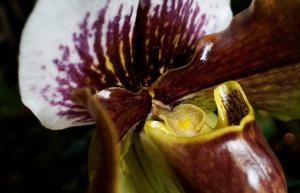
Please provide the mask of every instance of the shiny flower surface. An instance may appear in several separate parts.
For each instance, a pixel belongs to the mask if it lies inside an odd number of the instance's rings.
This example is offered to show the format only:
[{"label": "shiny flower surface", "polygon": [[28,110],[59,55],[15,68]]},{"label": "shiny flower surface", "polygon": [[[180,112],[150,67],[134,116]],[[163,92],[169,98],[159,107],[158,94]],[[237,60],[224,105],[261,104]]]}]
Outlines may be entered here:
[{"label": "shiny flower surface", "polygon": [[[24,104],[31,109],[45,127],[56,130],[74,126],[96,123],[99,139],[103,148],[104,166],[114,165],[112,170],[107,169],[103,172],[109,175],[108,179],[115,179],[117,175],[118,156],[117,135],[124,140],[147,119],[145,132],[163,151],[186,191],[191,192],[215,191],[222,192],[285,192],[285,184],[280,167],[263,138],[255,121],[252,108],[241,88],[235,83],[226,83],[225,87],[232,91],[223,93],[217,86],[214,103],[213,90],[216,85],[227,80],[238,80],[254,107],[266,110],[278,118],[288,120],[300,118],[300,2],[293,0],[282,1],[278,0],[253,1],[249,8],[233,18],[228,0],[114,0],[96,1],[70,0],[39,0],[24,30],[20,50],[20,67],[19,74],[21,94]],[[226,178],[216,170],[227,171],[229,176],[248,176],[247,180],[240,177],[241,188],[231,186],[237,182],[234,177],[222,191],[207,180],[216,179],[215,183],[221,183]],[[91,192],[116,192],[115,181],[108,181],[107,190],[100,190],[104,182],[97,184],[94,179],[104,179],[96,175],[92,179]],[[211,112],[218,109],[218,124],[213,126],[205,121],[206,113]],[[196,128],[200,130],[204,128],[212,140],[190,140],[196,135],[200,135]],[[179,133],[189,141],[188,145],[175,139]],[[215,154],[222,152],[223,156],[218,157],[206,153],[210,147]],[[150,121],[158,121],[159,127],[146,126]],[[224,168],[217,160],[222,160],[233,169]],[[230,130],[231,126],[235,126],[240,129]],[[245,158],[245,151],[252,155]],[[209,166],[198,167],[207,162]],[[274,186],[269,185],[270,180],[274,182]],[[225,134],[216,136],[215,132]],[[157,135],[161,128],[164,132]],[[211,175],[208,171],[217,171]],[[234,97],[238,92],[241,97]],[[171,152],[178,152],[179,157]],[[195,176],[192,171],[200,173]],[[197,118],[191,115],[198,114]],[[184,167],[178,166],[185,163]]]},{"label": "shiny flower surface", "polygon": [[[131,100],[136,94],[127,91],[137,92],[143,87],[150,87],[154,92],[156,99],[169,104],[187,95],[212,86],[217,83],[229,79],[239,79],[254,106],[270,111],[282,119],[298,119],[299,95],[299,40],[298,29],[299,19],[297,11],[298,3],[290,1],[283,3],[273,0],[269,0],[264,3],[254,2],[250,8],[236,17],[228,29],[221,33],[204,38],[199,44],[198,40],[205,35],[223,30],[231,21],[231,13],[228,1],[217,0],[211,1],[200,0],[182,1],[96,1],[85,3],[78,1],[49,1],[41,0],[36,6],[23,33],[21,45],[19,76],[22,100],[37,116],[46,127],[52,129],[61,129],[72,126],[87,124],[94,122],[85,110],[71,101],[71,91],[84,87],[90,88],[106,105],[109,112],[120,130],[126,130],[150,111],[146,108],[136,118],[137,107],[130,109],[126,108],[126,103],[147,106],[149,94],[141,91],[147,96]],[[122,117],[123,111],[130,111],[136,119]],[[261,9],[269,10],[262,14]],[[127,89],[112,88],[116,86]],[[270,22],[275,23],[267,28]],[[176,70],[180,65],[184,68]],[[193,52],[198,45],[198,51]]]}]

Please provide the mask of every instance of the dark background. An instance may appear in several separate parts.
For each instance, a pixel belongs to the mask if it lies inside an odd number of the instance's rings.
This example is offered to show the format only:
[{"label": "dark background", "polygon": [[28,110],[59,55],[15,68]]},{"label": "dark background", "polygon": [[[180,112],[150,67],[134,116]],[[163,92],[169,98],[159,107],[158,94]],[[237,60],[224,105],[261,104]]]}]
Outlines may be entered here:
[{"label": "dark background", "polygon": [[[18,78],[17,74],[18,64],[17,60],[20,35],[25,22],[34,4],[35,0],[0,0],[0,193],[74,193],[85,192],[88,183],[87,174],[87,151],[92,127],[80,127],[59,131],[51,131],[42,127],[39,122],[28,109],[23,106],[20,100],[18,88]],[[287,178],[290,193],[300,192],[300,170],[298,166],[300,163],[300,121],[286,122],[281,122],[270,117],[264,112],[258,111],[257,116],[267,138],[283,167]],[[234,13],[238,13],[249,5],[249,0],[232,0],[232,6]]]}]

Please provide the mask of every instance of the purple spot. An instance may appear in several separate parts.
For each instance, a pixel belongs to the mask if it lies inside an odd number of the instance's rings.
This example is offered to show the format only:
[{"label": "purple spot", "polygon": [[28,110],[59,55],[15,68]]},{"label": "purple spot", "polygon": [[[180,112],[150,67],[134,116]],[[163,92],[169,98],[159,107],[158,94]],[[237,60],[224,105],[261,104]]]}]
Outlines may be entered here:
[{"label": "purple spot", "polygon": [[36,86],[31,86],[30,89],[31,91],[35,91],[36,90]]},{"label": "purple spot", "polygon": [[[114,86],[119,79],[125,87],[131,90],[138,90],[138,87],[130,80],[133,72],[127,77],[125,76],[127,69],[123,69],[123,68],[119,54],[119,45],[123,42],[124,54],[126,58],[126,62],[130,61],[132,63],[125,65],[133,67],[132,61],[127,59],[130,58],[130,45],[129,36],[131,25],[130,21],[133,13],[133,7],[131,11],[126,17],[124,24],[121,27],[120,22],[123,10],[123,6],[121,5],[118,13],[109,23],[107,34],[103,34],[105,18],[109,2],[108,0],[107,5],[99,11],[97,19],[91,23],[90,18],[90,13],[86,13],[83,21],[78,24],[79,32],[72,33],[73,45],[58,45],[58,49],[60,50],[61,56],[53,59],[53,62],[59,72],[62,72],[55,79],[58,86],[55,87],[48,85],[41,90],[41,96],[53,106],[57,106],[61,109],[58,113],[59,116],[70,118],[68,119],[77,118],[79,122],[86,121],[91,121],[90,117],[82,107],[73,104],[70,99],[70,93],[75,89],[84,87],[88,87],[94,90],[100,90],[107,87]],[[109,70],[105,64],[106,62],[105,55],[108,55],[114,64],[115,74]],[[73,54],[76,54],[81,60],[75,63],[71,61],[71,49]],[[107,42],[105,51],[102,46],[102,36],[106,36]],[[94,38],[93,45],[88,44],[91,38]],[[99,63],[95,65],[94,61],[99,61]],[[93,57],[95,54],[96,58]]]},{"label": "purple spot", "polygon": [[41,91],[41,94],[43,98],[47,101],[49,101],[48,94],[48,90],[49,92],[50,85],[46,85]]}]

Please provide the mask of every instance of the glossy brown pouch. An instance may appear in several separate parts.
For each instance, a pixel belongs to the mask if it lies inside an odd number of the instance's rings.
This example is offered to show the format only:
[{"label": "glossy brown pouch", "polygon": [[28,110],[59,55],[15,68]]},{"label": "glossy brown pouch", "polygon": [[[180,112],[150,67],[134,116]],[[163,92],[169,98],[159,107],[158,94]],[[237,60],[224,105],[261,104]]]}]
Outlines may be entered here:
[{"label": "glossy brown pouch", "polygon": [[[184,135],[180,134],[174,130],[174,125],[167,123],[171,122],[170,117],[164,118],[160,121],[160,127],[154,124],[155,120],[148,120],[145,127],[146,134],[150,136],[157,146],[161,148],[178,176],[187,192],[196,193],[202,192],[221,193],[252,193],[256,192],[265,193],[282,193],[287,192],[286,185],[283,172],[279,163],[266,141],[258,125],[255,120],[254,112],[243,91],[237,82],[230,81],[219,86],[215,89],[214,96],[218,110],[218,118],[217,123],[213,128],[207,129],[205,125],[207,121],[199,121],[201,124],[189,129],[194,129],[197,131],[192,135]],[[192,121],[195,119],[191,113],[189,117],[185,117],[186,121]],[[202,111],[203,115],[202,118],[206,119],[206,113]],[[182,113],[187,115],[188,113]]]}]

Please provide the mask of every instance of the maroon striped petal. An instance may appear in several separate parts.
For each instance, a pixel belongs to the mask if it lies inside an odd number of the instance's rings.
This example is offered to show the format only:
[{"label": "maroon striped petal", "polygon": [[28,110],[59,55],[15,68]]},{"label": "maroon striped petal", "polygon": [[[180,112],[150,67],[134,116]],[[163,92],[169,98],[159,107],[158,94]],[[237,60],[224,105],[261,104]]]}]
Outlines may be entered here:
[{"label": "maroon striped petal", "polygon": [[284,66],[274,69],[263,72],[240,79],[238,81],[244,89],[251,103],[255,108],[262,109],[267,111],[273,116],[285,121],[291,120],[300,119],[300,63],[292,65]]},{"label": "maroon striped petal", "polygon": [[199,39],[205,35],[223,30],[230,23],[232,16],[229,0],[141,0],[139,9],[135,32],[135,39],[136,45],[135,54],[138,73],[144,85],[148,86],[163,73],[172,68],[186,65],[193,55],[195,48]]},{"label": "maroon striped petal", "polygon": [[132,39],[134,26],[138,4],[138,0],[112,0],[90,1],[84,2],[80,0],[39,0],[24,30],[21,43],[19,76],[21,93],[24,104],[32,110],[46,127],[53,129],[61,129],[72,126],[91,123],[92,119],[83,108],[73,103],[70,98],[72,91],[84,87],[89,87],[94,93],[110,86],[122,86],[130,90],[137,90],[139,88],[133,67],[133,48]]},{"label": "maroon striped petal", "polygon": [[[229,27],[223,32],[214,35],[208,36],[199,43],[196,53],[191,63],[187,66],[177,70],[169,71],[157,80],[152,87],[156,93],[156,98],[167,103],[172,102],[190,93],[206,88],[210,87],[222,81],[230,79],[237,79],[278,67],[293,65],[300,62],[300,2],[292,0],[281,1],[279,0],[268,0],[262,1],[258,0],[254,0],[251,6],[245,11],[235,17]],[[293,77],[285,76],[285,80],[300,79],[298,74],[293,72]]]}]

